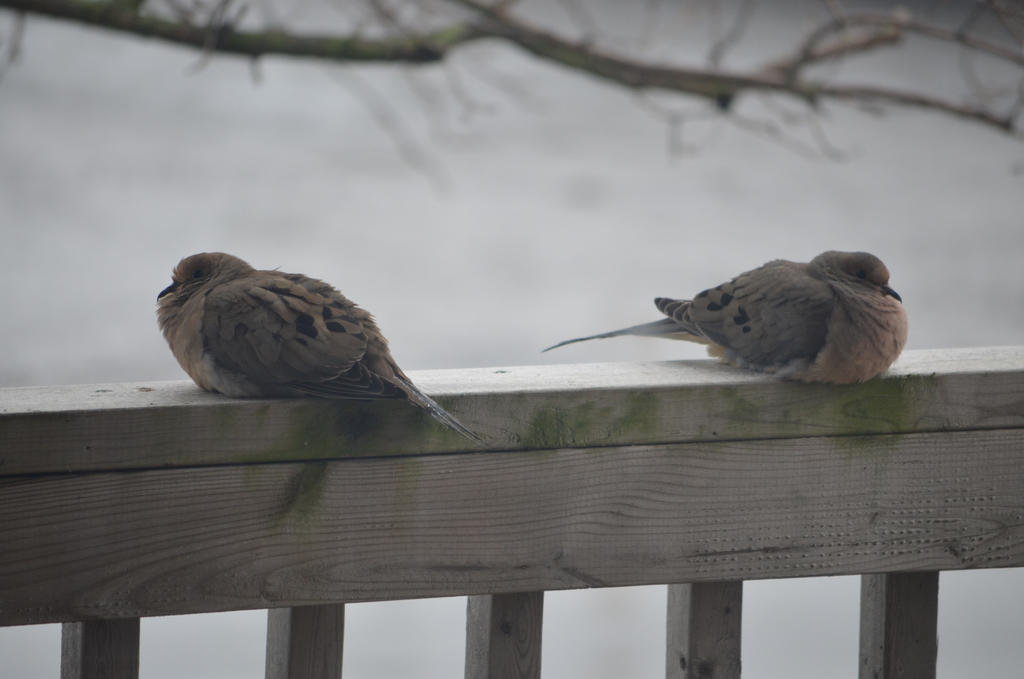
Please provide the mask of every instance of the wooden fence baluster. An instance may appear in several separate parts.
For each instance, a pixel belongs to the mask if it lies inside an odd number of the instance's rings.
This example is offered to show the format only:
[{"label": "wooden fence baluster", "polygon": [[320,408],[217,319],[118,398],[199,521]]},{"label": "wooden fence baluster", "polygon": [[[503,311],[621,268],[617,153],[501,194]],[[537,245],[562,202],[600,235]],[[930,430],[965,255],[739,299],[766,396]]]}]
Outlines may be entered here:
[{"label": "wooden fence baluster", "polygon": [[61,655],[61,679],[137,679],[139,675],[140,618],[119,619],[66,623],[62,624]]},{"label": "wooden fence baluster", "polygon": [[741,659],[742,581],[725,581],[721,582],[668,585],[668,600],[666,662],[666,679],[739,679]]},{"label": "wooden fence baluster", "polygon": [[861,576],[860,661],[859,679],[933,679],[936,675],[937,641],[938,571],[916,573],[895,573]]},{"label": "wooden fence baluster", "polygon": [[275,609],[268,611],[265,679],[339,679],[342,673],[344,623],[344,603]]},{"label": "wooden fence baluster", "polygon": [[520,593],[473,596],[468,597],[467,612],[466,660],[465,679],[537,679],[540,675],[543,608],[543,592]]}]

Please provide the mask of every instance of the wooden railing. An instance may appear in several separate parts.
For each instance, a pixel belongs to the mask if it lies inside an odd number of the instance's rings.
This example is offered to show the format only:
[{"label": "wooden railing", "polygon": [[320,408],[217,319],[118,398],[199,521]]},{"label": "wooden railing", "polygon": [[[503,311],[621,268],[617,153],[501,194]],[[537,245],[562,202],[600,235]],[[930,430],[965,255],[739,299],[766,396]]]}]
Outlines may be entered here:
[{"label": "wooden railing", "polygon": [[140,616],[269,608],[266,677],[338,677],[341,670],[344,602],[468,595],[466,671],[467,677],[535,677],[539,675],[544,590],[668,583],[667,677],[735,677],[739,675],[742,580],[862,573],[860,677],[934,677],[938,571],[1024,565],[1024,347],[908,352],[887,377],[856,386],[794,385],[709,362],[520,367],[415,373],[412,378],[488,440],[482,450],[405,404],[231,399],[205,394],[187,382],[0,389],[0,625],[63,622],[63,677],[137,677]]}]

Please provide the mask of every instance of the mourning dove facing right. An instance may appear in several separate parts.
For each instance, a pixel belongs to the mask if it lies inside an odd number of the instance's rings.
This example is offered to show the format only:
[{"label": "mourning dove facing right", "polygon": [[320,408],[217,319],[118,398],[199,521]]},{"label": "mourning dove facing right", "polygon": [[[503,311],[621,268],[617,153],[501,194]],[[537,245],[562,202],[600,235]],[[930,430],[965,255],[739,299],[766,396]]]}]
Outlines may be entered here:
[{"label": "mourning dove facing right", "polygon": [[297,274],[256,270],[239,258],[223,253],[201,253],[183,259],[174,270],[171,284],[158,295],[158,324],[179,363],[201,389],[236,397],[281,396],[310,396],[326,398],[377,399],[403,398],[428,411],[436,420],[474,440],[480,439],[422,391],[416,388],[392,358],[386,341],[371,315],[325,282]]},{"label": "mourning dove facing right", "polygon": [[655,306],[668,317],[654,322],[558,343],[547,350],[580,341],[625,335],[660,336],[709,344],[709,353],[735,365],[807,382],[846,383],[863,382],[885,371],[900,354],[907,340],[907,318],[900,296],[888,286],[889,272],[879,258],[867,253],[827,251],[805,264],[776,259],[714,288],[702,291],[692,300],[655,298]]}]

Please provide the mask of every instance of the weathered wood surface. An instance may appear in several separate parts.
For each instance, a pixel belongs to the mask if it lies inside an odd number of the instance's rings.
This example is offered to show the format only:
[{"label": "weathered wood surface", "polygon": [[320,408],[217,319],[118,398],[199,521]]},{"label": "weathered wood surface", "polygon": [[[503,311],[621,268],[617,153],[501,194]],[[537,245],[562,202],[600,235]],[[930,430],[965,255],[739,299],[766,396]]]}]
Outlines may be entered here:
[{"label": "weathered wood surface", "polygon": [[790,384],[708,362],[534,367],[415,374],[414,378],[490,441],[480,452],[404,403],[341,404],[312,401],[237,401],[203,393],[184,383],[0,390],[0,624],[21,624],[453,595],[495,594],[589,587],[1024,565],[1024,348],[909,352],[888,378],[848,387]]},{"label": "weathered wood surface", "polygon": [[124,619],[66,623],[62,626],[61,649],[61,679],[139,679],[140,633],[140,621],[137,617]]},{"label": "weathered wood surface", "polygon": [[345,608],[343,604],[334,604],[275,609],[268,610],[265,679],[342,679]]},{"label": "weathered wood surface", "polygon": [[937,625],[939,572],[875,574],[862,576],[861,601],[859,679],[933,679],[936,675],[937,649]]},{"label": "weathered wood surface", "polygon": [[467,601],[467,619],[465,679],[540,679],[544,592],[523,592],[503,594],[470,596]]},{"label": "weathered wood surface", "polygon": [[666,639],[666,679],[740,679],[741,670],[742,597],[743,581],[730,581],[689,584],[675,584],[668,587]]},{"label": "weathered wood surface", "polygon": [[[840,435],[858,435],[1024,427],[1024,347],[905,352],[888,377],[853,386],[798,385],[708,361],[541,366],[414,372],[412,378],[467,424],[487,437],[487,450],[533,450],[575,447]],[[94,470],[138,469],[468,451],[473,444],[403,402],[330,402],[314,400],[237,400],[201,392],[188,381],[0,390],[0,476]]]},{"label": "weathered wood surface", "polygon": [[631,446],[493,454],[468,454],[0,478],[0,624],[20,624],[356,601],[647,584],[1024,565],[1024,429],[945,433]]}]

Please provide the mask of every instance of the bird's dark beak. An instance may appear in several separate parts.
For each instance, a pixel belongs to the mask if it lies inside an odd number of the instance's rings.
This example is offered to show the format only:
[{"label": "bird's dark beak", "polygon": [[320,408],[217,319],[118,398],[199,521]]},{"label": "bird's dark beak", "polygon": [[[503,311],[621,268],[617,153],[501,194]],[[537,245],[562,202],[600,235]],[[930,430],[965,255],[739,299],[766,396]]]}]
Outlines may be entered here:
[{"label": "bird's dark beak", "polygon": [[167,294],[175,291],[178,286],[178,282],[173,282],[159,293],[157,298],[158,300]]},{"label": "bird's dark beak", "polygon": [[887,286],[882,286],[882,291],[884,296],[890,296],[894,298],[898,301],[902,303],[902,299],[900,295],[896,291],[891,288]]}]

